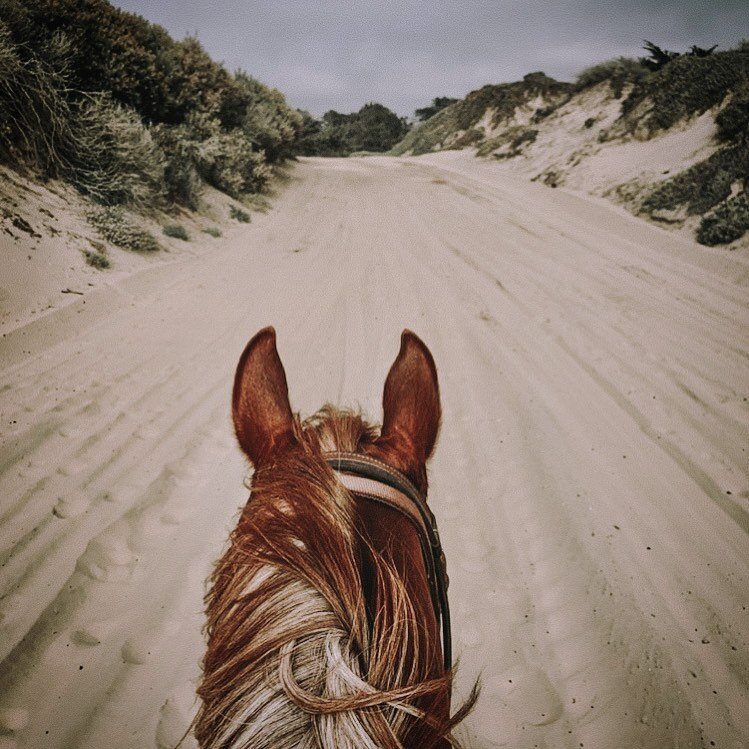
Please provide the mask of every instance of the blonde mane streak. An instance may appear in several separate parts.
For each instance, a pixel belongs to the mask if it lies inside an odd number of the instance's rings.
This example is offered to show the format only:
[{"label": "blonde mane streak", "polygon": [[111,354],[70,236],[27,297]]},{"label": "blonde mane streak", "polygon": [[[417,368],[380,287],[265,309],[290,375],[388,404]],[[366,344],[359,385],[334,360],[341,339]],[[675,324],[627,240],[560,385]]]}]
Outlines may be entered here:
[{"label": "blonde mane streak", "polygon": [[196,720],[195,734],[202,747],[220,748],[399,749],[416,735],[420,746],[431,746],[463,716],[463,712],[447,721],[431,717],[428,709],[444,691],[451,675],[430,680],[425,663],[420,662],[418,640],[424,635],[402,580],[382,555],[369,548],[382,604],[375,614],[371,636],[359,568],[359,536],[356,529],[354,501],[319,455],[322,450],[359,451],[378,435],[359,415],[326,407],[305,422],[294,425],[303,449],[276,464],[258,470],[253,478],[252,495],[230,540],[230,547],[216,566],[206,598],[208,647],[203,666],[204,674],[198,691],[203,703]]}]

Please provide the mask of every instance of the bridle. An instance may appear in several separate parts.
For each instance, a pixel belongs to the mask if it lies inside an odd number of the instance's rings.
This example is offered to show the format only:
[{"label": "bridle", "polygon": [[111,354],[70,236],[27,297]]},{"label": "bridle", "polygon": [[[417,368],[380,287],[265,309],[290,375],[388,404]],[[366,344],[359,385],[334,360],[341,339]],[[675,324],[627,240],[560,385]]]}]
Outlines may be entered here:
[{"label": "bridle", "polygon": [[336,452],[324,454],[327,463],[337,474],[339,480],[352,494],[387,506],[400,512],[415,528],[419,540],[436,617],[442,628],[442,646],[445,671],[450,670],[452,666],[450,615],[447,591],[449,580],[446,569],[446,560],[443,552],[435,518],[427,504],[424,495],[400,472],[374,457],[354,453]]}]

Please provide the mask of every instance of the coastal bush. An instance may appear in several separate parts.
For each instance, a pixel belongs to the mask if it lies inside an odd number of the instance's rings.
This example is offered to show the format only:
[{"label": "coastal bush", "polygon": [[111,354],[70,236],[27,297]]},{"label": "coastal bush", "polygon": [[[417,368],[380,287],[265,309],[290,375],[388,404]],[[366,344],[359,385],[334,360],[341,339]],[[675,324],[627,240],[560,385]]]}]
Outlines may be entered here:
[{"label": "coastal bush", "polygon": [[87,96],[75,107],[73,120],[76,138],[76,151],[67,155],[65,176],[83,193],[104,205],[129,204],[142,209],[158,204],[162,199],[165,162],[164,153],[154,141],[151,134],[134,111],[117,103],[107,94]]},{"label": "coastal bush", "polygon": [[647,195],[642,204],[642,209],[651,215],[660,210],[673,210],[685,205],[687,215],[702,215],[730,196],[732,187],[738,180],[745,183],[749,175],[749,146],[746,141],[735,145],[722,148],[707,159],[681,172],[672,178],[660,183]]},{"label": "coastal bush", "polygon": [[715,210],[703,217],[697,230],[696,237],[698,242],[710,246],[728,243],[740,238],[749,230],[749,201],[745,190],[717,206]]},{"label": "coastal bush", "polygon": [[291,155],[302,124],[302,116],[287,104],[282,94],[241,73],[233,75],[213,60],[194,37],[174,42],[165,30],[136,15],[118,9],[105,0],[0,0],[0,160],[32,168],[43,176],[65,178],[101,204],[149,207],[164,200],[197,209],[204,180],[235,197],[261,189],[270,177],[269,163],[279,162]]},{"label": "coastal bush", "polygon": [[459,150],[478,143],[484,139],[484,131],[477,128],[472,128],[468,130],[455,140],[450,143],[450,149]]},{"label": "coastal bush", "polygon": [[230,217],[236,220],[241,223],[251,223],[251,217],[249,213],[243,210],[232,204],[229,207]]},{"label": "coastal bush", "polygon": [[647,196],[643,202],[642,207],[649,215],[661,210],[673,210],[683,206],[687,206],[687,215],[696,215],[708,210],[729,196],[731,191],[732,176],[716,158],[701,162],[656,186]]},{"label": "coastal bush", "polygon": [[[705,57],[686,55],[679,56],[657,71],[636,81],[634,87],[622,104],[622,115],[625,119],[632,113],[631,126],[639,125],[644,115],[644,122],[650,131],[667,129],[683,118],[704,112],[722,102],[728,94],[740,88],[749,77],[749,55],[732,50],[725,52],[715,53]],[[647,105],[647,112],[643,115],[640,105]]]},{"label": "coastal bush", "polygon": [[164,153],[164,193],[168,202],[182,205],[194,210],[198,209],[204,186],[198,168],[201,143],[192,134],[189,128],[183,125],[174,126],[158,125],[151,129],[154,139]]},{"label": "coastal bush", "polygon": [[97,269],[106,269],[112,266],[108,257],[102,251],[84,250],[84,255],[86,263]]},{"label": "coastal bush", "polygon": [[0,156],[11,163],[28,165],[48,177],[58,177],[68,165],[66,156],[77,151],[73,112],[64,94],[69,85],[69,41],[61,32],[51,37],[45,51],[45,58],[38,57],[26,44],[17,44],[13,39],[9,25],[0,20]]},{"label": "coastal bush", "polygon": [[272,174],[271,169],[265,160],[263,152],[254,151],[252,144],[241,130],[237,129],[226,133],[218,133],[204,142],[199,167],[202,177],[211,185],[237,199],[245,193],[253,193],[259,191],[266,185]]},{"label": "coastal bush", "polygon": [[531,121],[533,124],[537,124],[551,115],[560,107],[563,102],[561,101],[551,105],[538,108],[531,117]]},{"label": "coastal bush", "polygon": [[421,122],[425,121],[446,107],[459,101],[459,99],[448,97],[435,97],[432,101],[431,105],[423,108],[416,109],[414,113],[415,117]]},{"label": "coastal bush", "polygon": [[163,234],[169,237],[179,239],[183,241],[189,241],[189,236],[187,231],[183,225],[179,224],[169,224],[162,227]]},{"label": "coastal bush", "polygon": [[534,143],[538,134],[538,130],[532,129],[524,129],[515,137],[513,139],[510,144],[513,150],[518,150],[525,143]]},{"label": "coastal bush", "polygon": [[93,209],[87,216],[89,223],[96,228],[103,238],[120,247],[134,251],[149,252],[159,250],[160,246],[154,236],[146,230],[138,226],[131,220],[127,218],[121,207],[117,206],[110,206]]},{"label": "coastal bush", "polygon": [[730,141],[749,133],[749,77],[741,88],[737,90],[729,103],[717,114],[715,121],[718,128],[718,138],[723,141]]},{"label": "coastal bush", "polygon": [[216,227],[207,227],[201,230],[207,234],[214,238],[218,238],[222,236],[222,233],[220,229]]},{"label": "coastal bush", "polygon": [[575,91],[581,91],[606,81],[609,85],[615,98],[621,98],[625,84],[637,82],[647,76],[649,72],[646,66],[639,60],[623,57],[618,57],[586,68],[579,73],[575,82]]},{"label": "coastal bush", "polygon": [[405,137],[390,150],[393,155],[401,155],[410,151],[415,155],[429,152],[444,147],[457,131],[470,131],[490,109],[492,113],[491,126],[496,127],[515,116],[516,108],[527,106],[532,101],[539,98],[545,103],[535,111],[547,110],[546,116],[567,101],[574,88],[572,84],[557,81],[540,72],[528,74],[519,82],[485,86],[468,94],[464,99],[449,105],[432,116],[425,122],[411,129]]},{"label": "coastal bush", "polygon": [[269,163],[277,163],[294,155],[296,142],[302,130],[303,118],[302,114],[289,106],[281,92],[266,86],[240,70],[236,75],[236,82],[246,101],[245,113],[239,126],[252,145],[256,152],[262,152]]},{"label": "coastal bush", "polygon": [[344,114],[331,110],[325,113],[320,121],[316,121],[308,113],[304,113],[300,129],[299,154],[306,155],[347,156],[357,152],[386,152],[402,139],[408,129],[406,121],[381,104],[372,102],[364,105],[358,112]]}]

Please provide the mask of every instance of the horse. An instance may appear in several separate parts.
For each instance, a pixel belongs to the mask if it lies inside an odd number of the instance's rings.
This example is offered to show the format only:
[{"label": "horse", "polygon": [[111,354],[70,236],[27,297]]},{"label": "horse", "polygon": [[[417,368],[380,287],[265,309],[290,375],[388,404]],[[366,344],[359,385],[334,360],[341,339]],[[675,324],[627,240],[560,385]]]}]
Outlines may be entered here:
[{"label": "horse", "polygon": [[452,675],[446,566],[433,516],[427,504],[427,461],[433,451],[440,426],[441,410],[436,366],[428,347],[409,329],[402,332],[400,349],[384,383],[382,428],[368,424],[359,413],[327,405],[303,422],[291,409],[285,372],[276,347],[276,331],[270,326],[258,332],[246,346],[237,366],[232,397],[232,417],[239,445],[253,466],[250,497],[212,574],[206,598],[207,645],[198,692],[201,702],[193,731],[202,749],[258,748],[357,749],[445,748],[459,745],[451,731],[468,713],[478,697],[478,681],[464,705],[450,715]]}]

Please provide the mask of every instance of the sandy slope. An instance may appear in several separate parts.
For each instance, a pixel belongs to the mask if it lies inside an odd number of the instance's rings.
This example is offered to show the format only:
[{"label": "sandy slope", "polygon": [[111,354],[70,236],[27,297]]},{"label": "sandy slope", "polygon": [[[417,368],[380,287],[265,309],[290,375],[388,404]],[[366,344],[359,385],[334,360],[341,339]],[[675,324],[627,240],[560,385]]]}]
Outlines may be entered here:
[{"label": "sandy slope", "polygon": [[445,414],[432,474],[431,500],[439,518],[449,563],[456,647],[461,659],[459,694],[482,672],[484,694],[464,733],[472,747],[744,747],[749,741],[748,687],[749,493],[747,466],[749,264],[745,255],[700,247],[645,224],[610,205],[535,184],[452,154],[419,159],[312,160],[303,163],[275,209],[208,255],[138,273],[11,333],[0,342],[3,447],[0,457],[0,607],[0,747],[174,747],[194,712],[193,685],[199,669],[202,583],[244,499],[243,462],[232,439],[227,406],[233,367],[247,337],[267,323],[275,324],[295,406],[306,414],[326,401],[360,405],[377,418],[382,383],[405,325],[429,342],[440,370]]}]

